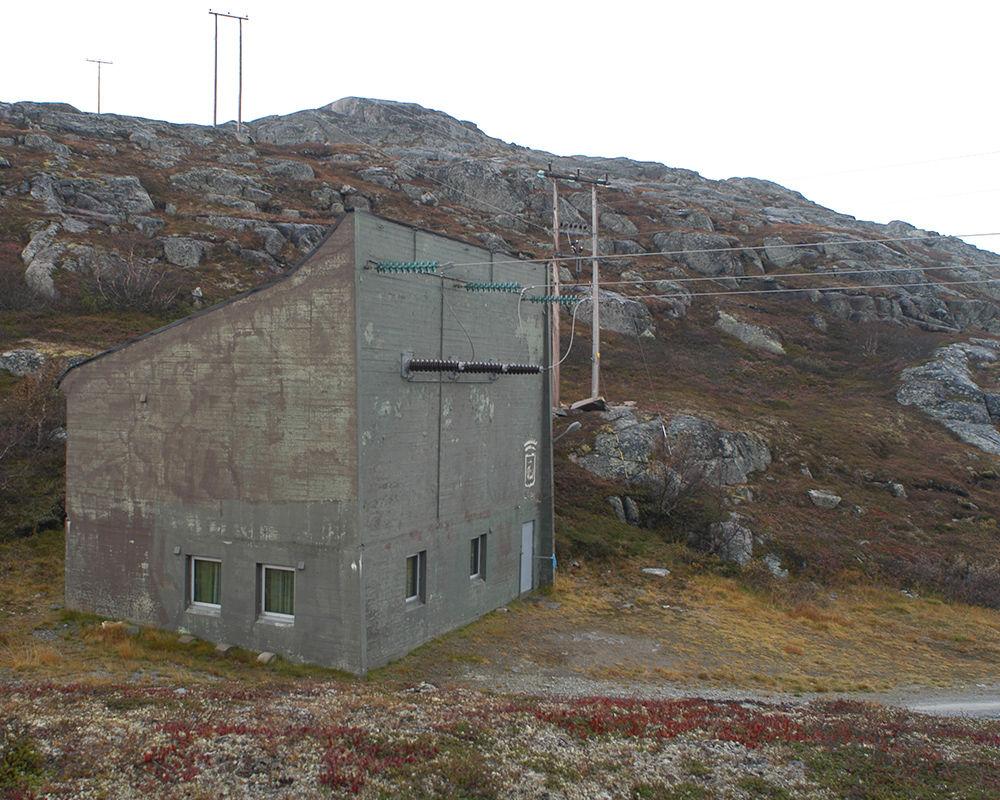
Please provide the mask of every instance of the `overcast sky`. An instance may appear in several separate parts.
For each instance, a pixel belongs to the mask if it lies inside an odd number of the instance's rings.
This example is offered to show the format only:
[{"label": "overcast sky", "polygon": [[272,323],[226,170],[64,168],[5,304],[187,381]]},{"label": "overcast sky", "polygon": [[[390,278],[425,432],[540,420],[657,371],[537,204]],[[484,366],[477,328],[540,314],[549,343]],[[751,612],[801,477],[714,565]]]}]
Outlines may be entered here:
[{"label": "overcast sky", "polygon": [[[777,181],[837,210],[878,221],[901,219],[941,232],[964,234],[1000,230],[995,208],[1000,200],[1000,105],[994,101],[1000,4],[983,2],[720,2],[467,2],[312,3],[299,0],[247,0],[239,5],[213,7],[251,16],[244,26],[244,119],[294,111],[353,95],[417,102],[475,122],[490,135],[562,154],[619,155],[693,169],[709,177],[752,176]],[[0,100],[62,101],[95,111],[96,75],[88,56],[115,61],[104,70],[103,111],[179,121],[211,123],[213,31],[208,3],[177,0],[168,3],[49,0],[45,3],[8,3],[4,9],[5,44],[0,50]],[[236,118],[236,23],[220,24],[220,120]],[[1000,250],[1000,237],[974,242]]]}]

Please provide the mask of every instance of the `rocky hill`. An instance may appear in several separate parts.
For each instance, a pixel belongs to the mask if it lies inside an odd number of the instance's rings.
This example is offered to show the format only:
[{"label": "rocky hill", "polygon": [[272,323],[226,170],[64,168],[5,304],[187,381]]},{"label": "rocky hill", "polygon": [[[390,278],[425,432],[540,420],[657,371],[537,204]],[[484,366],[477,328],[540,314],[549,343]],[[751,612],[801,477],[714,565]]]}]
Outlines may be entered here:
[{"label": "rocky hill", "polygon": [[[270,279],[311,249],[326,229],[350,208],[363,208],[529,258],[551,256],[551,191],[539,168],[608,176],[612,186],[601,191],[602,314],[609,333],[603,350],[604,392],[613,407],[602,415],[583,415],[584,430],[559,442],[559,525],[564,557],[640,552],[645,536],[667,537],[782,580],[878,579],[997,606],[998,475],[1000,395],[994,388],[1000,341],[999,255],[901,223],[875,224],[824,208],[777,184],[749,177],[710,181],[689,170],[622,158],[562,157],[493,139],[473,124],[414,105],[349,97],[321,108],[217,129],[79,111],[62,104],[0,103],[0,388],[5,436],[0,442],[0,537],[59,523],[61,434],[46,370]],[[588,313],[577,313],[576,343],[564,366],[562,395],[573,401],[589,394]],[[585,230],[591,209],[589,189],[566,182],[560,201],[560,220]],[[589,261],[576,262],[567,242],[562,280],[586,282]],[[570,341],[571,320],[564,315],[564,344]]]}]

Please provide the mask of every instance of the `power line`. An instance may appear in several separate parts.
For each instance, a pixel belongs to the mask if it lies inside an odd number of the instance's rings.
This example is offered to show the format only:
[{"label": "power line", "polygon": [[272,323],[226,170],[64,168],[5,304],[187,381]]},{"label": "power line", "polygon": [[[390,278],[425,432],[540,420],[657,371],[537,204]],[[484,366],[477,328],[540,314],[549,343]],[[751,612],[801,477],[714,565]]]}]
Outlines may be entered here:
[{"label": "power line", "polygon": [[[953,235],[933,234],[935,235],[849,240],[830,240],[814,242],[776,244],[768,245],[745,245],[721,247],[656,251],[631,254],[611,254],[598,256],[601,260],[626,259],[659,256],[746,251],[752,250],[799,248],[833,245],[868,244],[912,241],[984,237],[1000,236],[1000,232],[990,232]],[[560,256],[554,258],[514,259],[486,262],[461,262],[449,265],[449,268],[498,264],[546,263],[553,261],[576,261],[580,256]]]},{"label": "power line", "polygon": [[[877,268],[794,273],[766,273],[758,275],[732,275],[642,279],[607,281],[602,282],[602,286],[619,285],[635,285],[660,282],[683,283],[729,280],[769,280],[778,278],[817,277],[834,277],[844,275],[881,274],[904,272],[957,269],[967,269],[979,267],[989,267],[1000,268],[1000,262],[992,264],[974,263],[961,263],[931,266],[918,266]],[[563,287],[589,287],[588,283],[563,283]],[[528,288],[540,288],[543,286],[535,284]]]},{"label": "power line", "polygon": [[945,281],[918,283],[846,286],[799,287],[753,290],[735,290],[691,293],[680,293],[649,295],[644,296],[642,300],[655,299],[688,298],[711,296],[744,295],[755,295],[777,293],[787,293],[837,291],[848,291],[880,289],[889,289],[962,285],[1000,283],[1000,278],[983,279],[958,281]]}]

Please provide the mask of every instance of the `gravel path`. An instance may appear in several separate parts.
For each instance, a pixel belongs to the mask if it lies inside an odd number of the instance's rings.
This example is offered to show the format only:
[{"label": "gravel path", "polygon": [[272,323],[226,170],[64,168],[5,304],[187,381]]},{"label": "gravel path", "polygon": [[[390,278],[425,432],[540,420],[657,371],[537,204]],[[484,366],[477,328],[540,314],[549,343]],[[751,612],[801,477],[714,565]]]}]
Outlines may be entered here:
[{"label": "gravel path", "polygon": [[485,670],[470,669],[458,681],[466,686],[513,694],[565,697],[598,697],[657,699],[701,698],[719,701],[753,701],[775,704],[804,704],[817,700],[844,699],[867,701],[937,716],[961,717],[984,719],[1000,719],[1000,684],[981,684],[960,689],[946,690],[915,686],[882,693],[785,693],[736,688],[726,688],[604,680],[541,671],[534,665],[525,665],[524,671],[515,668],[503,674]]}]

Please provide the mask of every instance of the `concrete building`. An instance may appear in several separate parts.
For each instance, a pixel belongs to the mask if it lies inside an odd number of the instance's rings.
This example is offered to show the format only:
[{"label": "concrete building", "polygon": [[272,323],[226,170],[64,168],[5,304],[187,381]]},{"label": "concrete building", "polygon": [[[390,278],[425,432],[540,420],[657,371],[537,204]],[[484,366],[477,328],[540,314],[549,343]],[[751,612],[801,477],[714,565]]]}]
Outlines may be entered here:
[{"label": "concrete building", "polygon": [[359,211],[346,216],[305,260],[279,279],[87,360],[67,371],[62,380],[68,415],[66,606],[363,673],[552,579],[551,427],[545,306],[489,289],[472,292],[462,281],[546,284],[544,264],[500,264],[511,257]]}]

